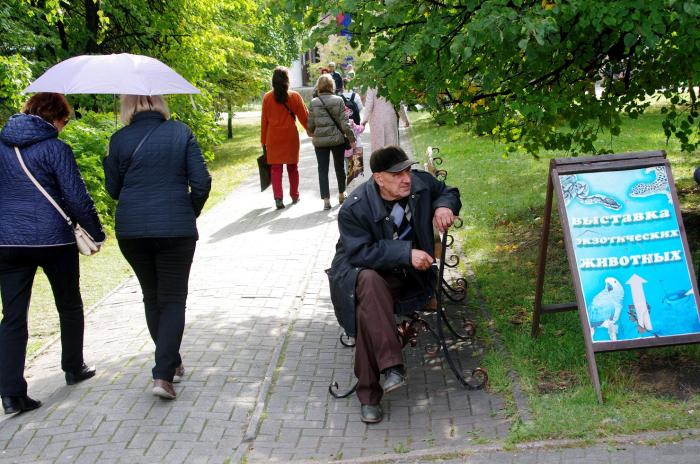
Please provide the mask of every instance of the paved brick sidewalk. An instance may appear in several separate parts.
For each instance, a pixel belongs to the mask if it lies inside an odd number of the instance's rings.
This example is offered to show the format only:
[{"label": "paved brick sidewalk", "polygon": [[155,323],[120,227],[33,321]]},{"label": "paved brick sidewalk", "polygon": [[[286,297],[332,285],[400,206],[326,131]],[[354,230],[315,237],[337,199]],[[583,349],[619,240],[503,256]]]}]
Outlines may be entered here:
[{"label": "paved brick sidewalk", "polygon": [[309,286],[311,272],[322,250],[334,239],[336,210],[321,212],[322,201],[318,198],[314,156],[309,142],[305,141],[302,165],[302,203],[281,211],[274,210],[270,191],[260,193],[253,177],[199,221],[201,235],[191,275],[186,328],[181,354],[188,373],[178,388],[178,399],[170,403],[150,395],[153,348],[146,328],[138,283],[132,278],[110,295],[86,317],[85,360],[97,365],[97,377],[72,387],[66,387],[59,365],[60,343],[54,343],[27,368],[30,395],[45,402],[39,410],[0,421],[0,459],[8,462],[223,462],[231,458],[240,446],[265,392],[262,388],[270,384],[272,369],[277,364],[292,315],[297,312]]}]

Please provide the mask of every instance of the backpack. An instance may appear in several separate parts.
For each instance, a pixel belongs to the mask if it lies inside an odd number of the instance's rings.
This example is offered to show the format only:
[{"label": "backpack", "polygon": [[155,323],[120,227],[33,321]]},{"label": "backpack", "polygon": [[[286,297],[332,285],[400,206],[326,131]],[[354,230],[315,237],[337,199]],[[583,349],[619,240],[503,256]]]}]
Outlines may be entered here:
[{"label": "backpack", "polygon": [[360,124],[360,113],[359,108],[355,100],[355,92],[353,92],[350,97],[351,98],[347,98],[341,94],[341,96],[343,99],[345,106],[351,110],[351,114],[350,118],[354,121],[355,124]]}]

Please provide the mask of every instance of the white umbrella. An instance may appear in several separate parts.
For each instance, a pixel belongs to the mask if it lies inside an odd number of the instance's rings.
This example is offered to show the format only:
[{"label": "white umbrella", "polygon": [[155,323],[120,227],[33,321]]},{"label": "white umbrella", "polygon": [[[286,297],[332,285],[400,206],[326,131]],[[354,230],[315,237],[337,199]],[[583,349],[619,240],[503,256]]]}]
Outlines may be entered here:
[{"label": "white umbrella", "polygon": [[23,93],[38,92],[51,92],[65,94],[121,94],[144,95],[183,94],[197,94],[202,93],[171,68],[153,57],[123,53],[107,55],[84,55],[71,58],[54,65],[25,89]]}]

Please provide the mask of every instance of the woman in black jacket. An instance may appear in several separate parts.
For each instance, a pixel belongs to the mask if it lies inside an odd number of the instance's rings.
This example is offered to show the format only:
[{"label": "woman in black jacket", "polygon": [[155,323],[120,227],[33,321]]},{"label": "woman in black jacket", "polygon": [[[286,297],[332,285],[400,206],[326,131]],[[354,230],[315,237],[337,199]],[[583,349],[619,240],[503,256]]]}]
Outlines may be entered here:
[{"label": "woman in black jacket", "polygon": [[11,414],[38,408],[42,403],[27,396],[27,383],[23,375],[28,335],[27,319],[33,281],[38,267],[42,268],[51,285],[60,321],[62,356],[61,363],[67,383],[71,385],[94,376],[96,370],[83,362],[84,313],[79,284],[79,266],[78,251],[71,228],[66,221],[32,182],[22,168],[15,147],[29,172],[72,220],[79,223],[98,242],[104,241],[105,237],[92,200],[82,178],[70,147],[58,139],[58,134],[70,120],[70,107],[64,96],[56,93],[37,93],[26,102],[21,113],[11,117],[0,133],[0,292],[2,297],[3,317],[0,323],[0,393],[5,414]]},{"label": "woman in black jacket", "polygon": [[156,346],[155,358],[153,395],[173,400],[177,396],[172,384],[181,381],[185,372],[179,352],[185,324],[185,308],[188,290],[188,279],[198,236],[196,221],[209,195],[211,179],[199,146],[190,128],[182,122],[170,120],[166,102],[159,96],[122,95],[121,100],[121,120],[128,125],[111,136],[108,155],[104,161],[106,187],[111,196],[118,201],[115,230],[121,251],[133,269],[141,285],[148,329]]}]

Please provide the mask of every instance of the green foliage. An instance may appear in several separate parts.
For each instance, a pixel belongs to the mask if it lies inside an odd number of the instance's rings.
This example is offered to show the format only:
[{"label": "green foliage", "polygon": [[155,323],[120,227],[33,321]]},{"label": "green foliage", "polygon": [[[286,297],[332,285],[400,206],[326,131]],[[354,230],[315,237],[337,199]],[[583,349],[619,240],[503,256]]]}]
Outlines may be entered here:
[{"label": "green foliage", "polygon": [[114,223],[115,201],[111,199],[105,188],[102,160],[107,154],[107,149],[110,137],[116,130],[114,115],[110,113],[99,113],[85,112],[80,119],[72,121],[60,134],[60,138],[71,146],[83,178],[92,197],[101,220],[107,230],[112,230]]},{"label": "green foliage", "polygon": [[[465,123],[479,134],[490,134],[512,146],[511,150],[524,150],[535,155],[542,149],[566,150],[575,153],[592,153],[600,131],[615,133],[621,128],[620,112],[636,117],[648,108],[651,96],[658,97],[669,110],[663,126],[667,134],[680,140],[682,149],[688,151],[697,148],[699,131],[694,91],[681,91],[698,80],[700,68],[700,1],[646,0],[555,0],[551,1],[453,0],[436,1],[390,0],[375,2],[312,0],[288,0],[287,4],[311,27],[318,24],[320,16],[342,11],[351,15],[352,44],[374,56],[357,74],[364,84],[378,87],[381,94],[396,102],[400,100],[424,105],[445,124]],[[309,43],[323,41],[338,29],[335,22],[317,26]],[[595,83],[602,87],[602,95],[596,97]]]},{"label": "green foliage", "polygon": [[[189,96],[171,96],[168,100],[172,118],[183,121],[192,129],[207,161],[214,159],[214,148],[222,139],[221,135],[216,125],[215,117],[215,113],[208,111],[203,111],[202,107],[211,107],[213,98],[210,94],[206,94],[195,99],[191,100]],[[192,101],[204,103],[200,106],[192,106]]]},{"label": "green foliage", "polygon": [[[0,6],[0,58],[19,54],[29,63],[35,77],[60,60],[82,54],[134,53],[148,55],[162,60],[186,78],[202,91],[202,96],[194,96],[195,110],[188,97],[174,97],[169,101],[174,114],[193,129],[208,158],[214,156],[213,146],[220,140],[215,125],[218,111],[228,111],[259,95],[269,80],[271,69],[277,64],[287,64],[298,54],[300,30],[297,24],[289,20],[289,15],[273,11],[273,2],[249,0],[109,0],[76,2],[62,1],[8,0]],[[113,111],[111,96],[71,95],[71,101],[79,111]],[[4,75],[0,75],[0,98],[5,93],[16,94],[15,87],[6,87]]]},{"label": "green foliage", "polygon": [[0,55],[0,123],[4,123],[9,116],[18,112],[25,97],[21,94],[21,90],[28,85],[31,74],[28,61],[19,55],[3,56]]},{"label": "green foliage", "polygon": [[328,62],[332,61],[336,63],[336,71],[342,73],[341,64],[345,62],[347,58],[352,58],[353,69],[361,68],[370,57],[368,53],[362,53],[351,45],[348,39],[344,36],[335,35],[328,38],[326,44],[316,44],[317,54],[320,61],[309,66],[312,77],[315,81],[320,75],[320,69],[328,67]]},{"label": "green foliage", "polygon": [[[438,126],[425,114],[412,122],[411,137],[418,160],[428,146],[438,146],[448,174],[447,183],[459,188],[463,205],[461,215],[466,227],[456,231],[462,244],[462,251],[475,277],[475,285],[470,286],[471,298],[483,297],[493,319],[491,323],[506,350],[488,352],[483,361],[489,373],[490,388],[509,396],[510,390],[509,369],[517,372],[520,387],[528,396],[533,422],[527,425],[515,425],[509,438],[515,441],[552,438],[596,437],[649,430],[678,429],[696,426],[700,396],[696,393],[683,400],[671,395],[684,388],[681,378],[670,377],[668,373],[694,372],[700,363],[700,346],[679,346],[670,348],[596,354],[605,402],[599,405],[588,374],[581,324],[576,311],[541,315],[541,335],[535,340],[530,335],[538,256],[542,227],[549,159],[562,156],[561,152],[547,151],[538,160],[521,151],[512,152],[507,159],[499,156],[505,151],[505,144],[467,134],[459,127]],[[653,109],[634,119],[623,117],[620,136],[603,133],[594,148],[618,153],[663,148],[666,139],[658,128],[664,117]],[[572,278],[564,248],[562,232],[555,209],[546,264],[544,304],[571,302],[575,300]],[[692,181],[693,159],[681,154],[679,141],[671,140],[667,148],[683,211],[697,209],[700,192]],[[643,377],[642,361],[644,357],[655,360],[659,365],[674,367]],[[690,241],[690,249],[697,250],[700,242]],[[687,234],[694,233],[686,221]]]}]

